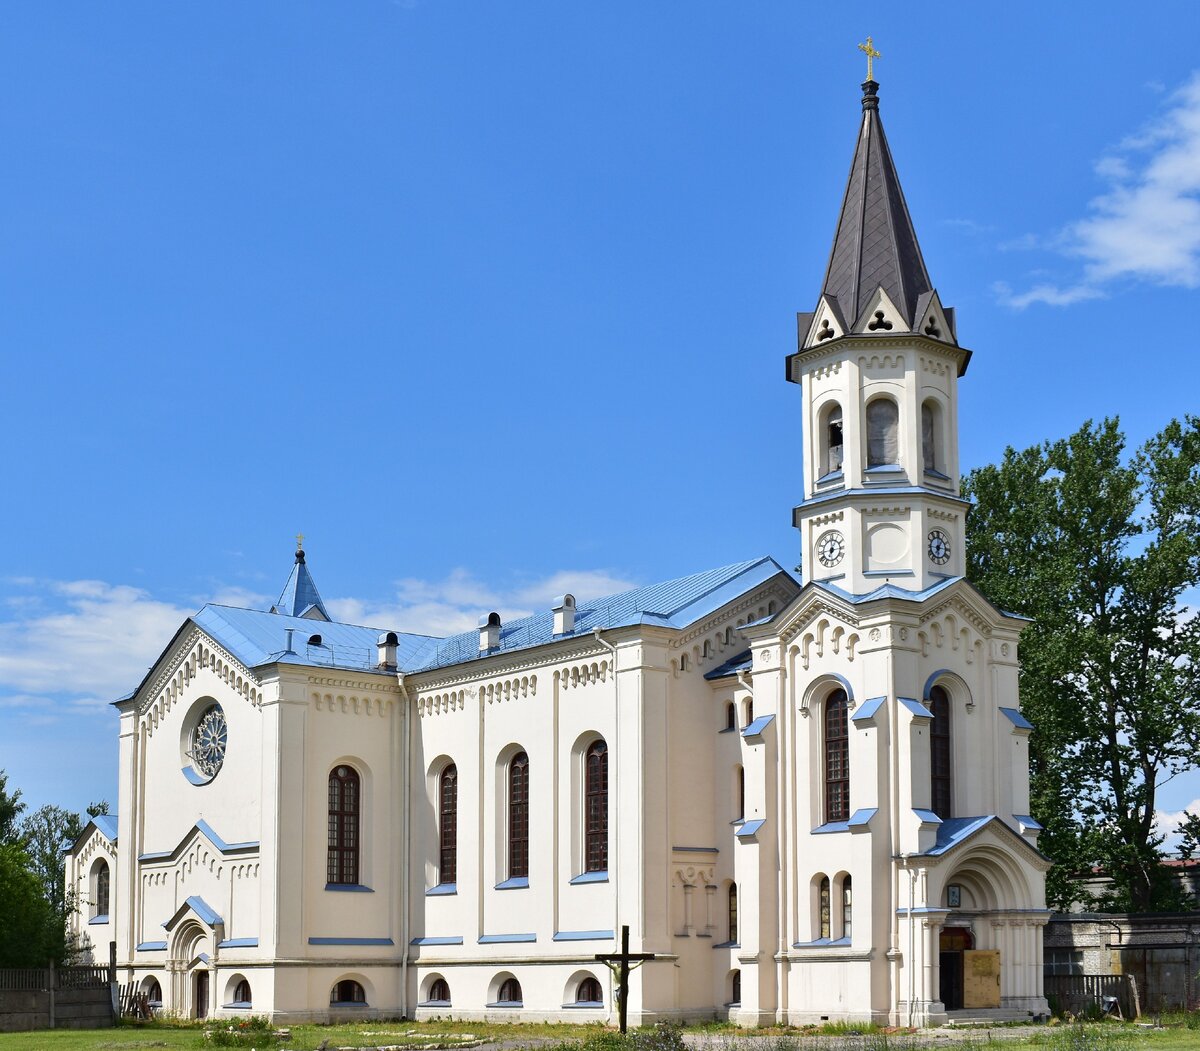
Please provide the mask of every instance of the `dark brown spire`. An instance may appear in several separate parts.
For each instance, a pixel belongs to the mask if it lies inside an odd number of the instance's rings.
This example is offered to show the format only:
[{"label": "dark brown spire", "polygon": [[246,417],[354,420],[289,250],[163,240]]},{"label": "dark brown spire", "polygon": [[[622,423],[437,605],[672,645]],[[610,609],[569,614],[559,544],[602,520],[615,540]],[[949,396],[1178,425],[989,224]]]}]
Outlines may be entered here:
[{"label": "dark brown spire", "polygon": [[918,297],[932,289],[879,116],[877,82],[869,80],[862,84],[862,122],[822,292],[835,297],[846,323],[853,326],[877,288],[881,285],[912,327],[916,322],[915,315]]}]

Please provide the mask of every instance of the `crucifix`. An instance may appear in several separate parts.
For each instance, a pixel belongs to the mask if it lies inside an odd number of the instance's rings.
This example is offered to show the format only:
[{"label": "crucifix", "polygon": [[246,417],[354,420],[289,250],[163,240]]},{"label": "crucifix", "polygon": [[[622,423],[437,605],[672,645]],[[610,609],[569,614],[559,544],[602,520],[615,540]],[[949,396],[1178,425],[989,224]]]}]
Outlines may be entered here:
[{"label": "crucifix", "polygon": [[881,57],[881,53],[874,49],[871,36],[868,36],[865,44],[859,43],[856,47],[867,55],[867,81],[873,81],[873,59]]},{"label": "crucifix", "polygon": [[619,1009],[619,1030],[623,1035],[627,1031],[627,998],[629,973],[644,962],[657,958],[655,953],[629,953],[629,926],[623,925],[621,931],[621,949],[620,953],[604,954],[596,954],[595,959],[605,964],[617,977],[617,994]]},{"label": "crucifix", "polygon": [[304,536],[302,533],[296,535],[297,547],[297,551],[302,550],[302,547]]}]

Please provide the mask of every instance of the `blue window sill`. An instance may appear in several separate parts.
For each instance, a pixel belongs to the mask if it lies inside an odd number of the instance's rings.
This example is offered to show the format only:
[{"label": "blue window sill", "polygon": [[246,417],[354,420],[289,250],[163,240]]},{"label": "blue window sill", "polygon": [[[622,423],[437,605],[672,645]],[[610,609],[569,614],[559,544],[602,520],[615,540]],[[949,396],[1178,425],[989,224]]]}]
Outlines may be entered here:
[{"label": "blue window sill", "polygon": [[194,786],[203,786],[208,784],[214,779],[215,775],[210,776],[201,774],[190,766],[182,767],[183,776]]},{"label": "blue window sill", "polygon": [[729,941],[714,944],[711,948],[715,950],[718,949],[740,949],[740,943]]},{"label": "blue window sill", "polygon": [[503,944],[526,943],[533,943],[537,941],[536,933],[517,933],[513,934],[505,934],[481,935],[478,940],[479,944]]},{"label": "blue window sill", "polygon": [[573,878],[569,881],[570,885],[576,885],[594,883],[608,882],[609,876],[608,872],[606,871],[595,871],[583,873]]},{"label": "blue window sill", "polygon": [[329,1006],[332,1008],[343,1008],[364,1009],[368,1007],[367,1002],[347,1001],[331,1001]]},{"label": "blue window sill", "polygon": [[223,1009],[238,1010],[248,1010],[252,1008],[251,1002],[233,1002],[222,1005]]},{"label": "blue window sill", "polygon": [[611,940],[614,936],[613,930],[588,930],[586,931],[559,931],[554,934],[553,941],[557,942],[598,940]]},{"label": "blue window sill", "polygon": [[580,1002],[569,1003],[561,1005],[563,1009],[602,1009],[605,1005],[600,1001],[578,1001]]},{"label": "blue window sill", "polygon": [[419,1002],[416,1007],[423,1008],[448,1008],[452,1006],[451,1001],[447,1000],[431,1000],[429,1001]]},{"label": "blue window sill", "polygon": [[739,817],[730,822],[731,826],[736,828],[742,826],[745,822],[744,817]]},{"label": "blue window sill", "polygon": [[135,951],[166,951],[168,942],[162,941],[160,942],[144,942],[136,944]]},{"label": "blue window sill", "polygon": [[796,942],[792,944],[792,948],[814,948],[837,947],[849,947],[852,941],[848,938],[842,938],[835,940],[828,938],[822,938],[808,943]]},{"label": "blue window sill", "polygon": [[737,726],[729,727],[728,726],[718,731],[720,733],[733,733],[737,731]]},{"label": "blue window sill", "polygon": [[844,832],[848,832],[850,828],[849,821],[828,822],[811,830],[811,834],[826,834]]},{"label": "blue window sill", "polygon": [[109,914],[104,914],[102,915],[97,915],[89,920],[89,925],[99,925],[108,924],[109,920]]},{"label": "blue window sill", "polygon": [[916,576],[913,570],[876,570],[874,571],[864,571],[863,576],[868,578],[891,577],[907,577]]},{"label": "blue window sill", "polygon": [[931,468],[925,468],[924,472],[925,476],[944,481],[948,481],[950,480],[949,476],[938,470]]},{"label": "blue window sill", "polygon": [[494,889],[498,890],[521,889],[530,887],[528,877],[512,877],[496,885]]},{"label": "blue window sill", "polygon": [[488,1008],[523,1008],[523,1001],[498,1001],[493,1003],[489,1003],[485,1005]]},{"label": "blue window sill", "polygon": [[243,948],[258,947],[259,941],[258,937],[249,938],[241,938],[227,939],[218,943],[218,949],[235,948]]},{"label": "blue window sill", "polygon": [[820,485],[842,480],[844,476],[842,468],[827,473],[816,480],[816,484]]},{"label": "blue window sill", "polygon": [[394,944],[393,939],[386,937],[308,937],[308,944],[316,946],[390,946]]},{"label": "blue window sill", "polygon": [[442,883],[426,890],[426,896],[433,896],[456,895],[457,891],[456,883]]},{"label": "blue window sill", "polygon": [[877,465],[866,469],[864,473],[868,475],[881,474],[888,474],[903,473],[903,467],[898,464],[887,464],[883,465]]},{"label": "blue window sill", "polygon": [[325,886],[325,891],[341,892],[374,893],[373,889],[363,885],[353,884],[327,883]]},{"label": "blue window sill", "polygon": [[464,941],[462,936],[419,936],[412,939],[410,944],[414,946],[459,946],[463,945]]}]

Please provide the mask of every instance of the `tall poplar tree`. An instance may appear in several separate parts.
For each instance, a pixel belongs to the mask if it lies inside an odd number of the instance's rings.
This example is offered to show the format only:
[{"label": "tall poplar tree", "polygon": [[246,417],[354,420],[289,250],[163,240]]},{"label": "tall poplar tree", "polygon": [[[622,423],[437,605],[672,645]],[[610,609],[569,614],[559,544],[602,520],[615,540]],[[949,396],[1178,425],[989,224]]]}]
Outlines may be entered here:
[{"label": "tall poplar tree", "polygon": [[[1174,421],[1128,458],[1118,421],[1088,422],[1071,437],[1020,451],[1009,448],[1000,464],[977,469],[965,481],[966,494],[976,502],[968,521],[968,576],[997,606],[1034,618],[1021,640],[1021,703],[1032,723],[1032,809],[1046,828],[1039,845],[1057,863],[1047,882],[1050,905],[1065,910],[1074,899],[1102,908],[1144,912],[1183,906],[1180,889],[1160,865],[1163,837],[1154,827],[1159,788],[1171,778],[1197,765],[1200,747],[1200,618],[1188,604],[1200,582],[1200,417]],[[1077,880],[1098,867],[1112,878],[1111,892],[1090,903]]]}]

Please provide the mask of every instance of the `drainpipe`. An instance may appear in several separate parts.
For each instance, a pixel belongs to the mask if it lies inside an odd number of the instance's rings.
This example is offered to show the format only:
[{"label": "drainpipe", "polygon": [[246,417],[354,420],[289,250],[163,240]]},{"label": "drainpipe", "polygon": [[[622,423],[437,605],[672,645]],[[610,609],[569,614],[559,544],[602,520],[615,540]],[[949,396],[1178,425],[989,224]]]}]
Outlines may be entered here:
[{"label": "drainpipe", "polygon": [[[609,651],[612,663],[614,687],[614,736],[620,741],[620,727],[619,678],[617,670],[617,647],[603,638],[601,627],[592,628],[592,633],[598,643]],[[612,839],[613,855],[610,871],[612,875],[613,897],[613,930],[615,939],[620,929],[619,916],[619,882],[617,875],[619,868],[619,836]],[[619,760],[614,762],[611,771],[611,787],[609,799],[620,799],[619,791],[620,765]]]},{"label": "drainpipe", "polygon": [[908,1027],[913,1028],[915,985],[915,929],[913,915],[915,904],[915,877],[910,865],[911,853],[905,853],[901,855],[904,864],[904,868],[908,875],[909,893],[908,918],[908,951],[906,957],[906,967],[909,977],[908,988]]},{"label": "drainpipe", "polygon": [[403,818],[405,827],[401,847],[401,924],[402,946],[401,969],[401,1017],[407,1017],[407,975],[410,953],[410,898],[411,818],[412,736],[411,727],[413,716],[411,700],[406,686],[404,672],[397,671],[397,682],[403,698],[403,733],[402,750],[405,757],[405,766],[403,788]]}]

